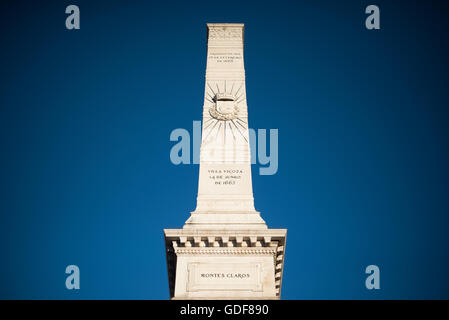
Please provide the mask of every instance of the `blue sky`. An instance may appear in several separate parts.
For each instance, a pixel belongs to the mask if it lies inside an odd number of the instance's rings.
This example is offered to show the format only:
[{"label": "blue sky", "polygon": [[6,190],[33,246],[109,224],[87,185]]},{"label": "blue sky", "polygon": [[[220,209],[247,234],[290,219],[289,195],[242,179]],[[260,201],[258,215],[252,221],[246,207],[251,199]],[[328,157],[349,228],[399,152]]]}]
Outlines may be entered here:
[{"label": "blue sky", "polygon": [[[181,227],[195,206],[199,169],[197,165],[173,165],[169,159],[171,131],[176,128],[191,129],[193,120],[201,120],[206,56],[206,22],[245,22],[245,61],[250,128],[279,129],[279,170],[274,176],[253,175],[255,205],[271,228],[288,228],[283,287],[284,299],[332,299],[449,298],[449,244],[447,230],[449,223],[449,148],[447,96],[448,80],[447,5],[436,1],[376,1],[381,10],[381,30],[368,31],[365,27],[367,1],[245,1],[237,3],[181,1],[160,2],[140,1],[10,1],[0,4],[1,71],[0,104],[0,182],[0,240],[2,252],[0,267],[0,299],[168,299],[168,286],[162,229]],[[71,292],[65,288],[65,266],[76,263],[81,269],[81,290]],[[77,3],[81,12],[81,30],[65,30],[65,6]],[[378,264],[381,274],[381,290],[365,289],[365,266]]]}]

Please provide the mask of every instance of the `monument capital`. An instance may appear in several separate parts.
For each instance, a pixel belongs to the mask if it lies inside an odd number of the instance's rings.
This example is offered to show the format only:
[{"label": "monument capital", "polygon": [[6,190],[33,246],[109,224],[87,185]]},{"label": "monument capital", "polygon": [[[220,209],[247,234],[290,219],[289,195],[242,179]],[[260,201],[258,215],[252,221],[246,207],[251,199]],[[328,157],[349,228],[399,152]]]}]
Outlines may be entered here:
[{"label": "monument capital", "polygon": [[243,46],[244,24],[240,23],[207,23],[208,33],[208,40],[223,40],[228,41],[241,40]]}]

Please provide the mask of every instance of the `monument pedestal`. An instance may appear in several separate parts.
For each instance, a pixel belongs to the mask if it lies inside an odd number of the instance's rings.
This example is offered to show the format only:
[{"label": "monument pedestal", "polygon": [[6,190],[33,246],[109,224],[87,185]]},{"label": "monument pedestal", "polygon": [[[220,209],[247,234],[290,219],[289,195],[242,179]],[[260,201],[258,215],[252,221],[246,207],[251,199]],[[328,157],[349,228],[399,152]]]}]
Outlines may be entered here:
[{"label": "monument pedestal", "polygon": [[203,115],[202,136],[200,154],[200,168],[197,207],[182,229],[164,229],[165,237],[170,294],[171,299],[279,299],[281,287],[286,235],[286,229],[268,229],[264,221],[255,209],[252,188],[250,152],[244,64],[243,59],[243,24],[208,24],[208,50]]},{"label": "monument pedestal", "polygon": [[166,229],[165,233],[170,293],[172,299],[279,299],[281,286],[286,234],[286,229],[246,230],[204,230]]}]

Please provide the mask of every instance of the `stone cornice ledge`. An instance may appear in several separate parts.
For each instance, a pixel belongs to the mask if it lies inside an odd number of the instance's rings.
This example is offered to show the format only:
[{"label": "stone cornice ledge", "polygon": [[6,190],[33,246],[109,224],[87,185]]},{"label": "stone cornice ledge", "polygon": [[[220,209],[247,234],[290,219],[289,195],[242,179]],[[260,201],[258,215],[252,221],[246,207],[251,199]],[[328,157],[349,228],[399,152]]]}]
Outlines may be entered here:
[{"label": "stone cornice ledge", "polygon": [[237,229],[233,230],[202,230],[180,229],[164,229],[164,233],[166,237],[193,236],[208,236],[206,235],[215,236],[219,236],[224,235],[233,236],[237,235],[248,236],[250,235],[264,237],[262,236],[281,237],[285,237],[288,229],[277,229],[247,230],[244,229],[240,230]]}]

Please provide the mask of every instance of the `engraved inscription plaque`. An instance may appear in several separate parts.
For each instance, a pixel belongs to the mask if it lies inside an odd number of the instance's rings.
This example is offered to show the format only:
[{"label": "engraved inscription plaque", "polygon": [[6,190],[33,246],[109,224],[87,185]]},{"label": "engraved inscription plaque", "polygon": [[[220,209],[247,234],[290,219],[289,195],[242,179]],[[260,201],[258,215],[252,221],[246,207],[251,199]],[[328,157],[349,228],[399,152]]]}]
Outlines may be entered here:
[{"label": "engraved inscription plaque", "polygon": [[188,266],[188,281],[187,290],[190,291],[213,290],[239,290],[262,291],[261,270],[261,263],[190,263]]}]

